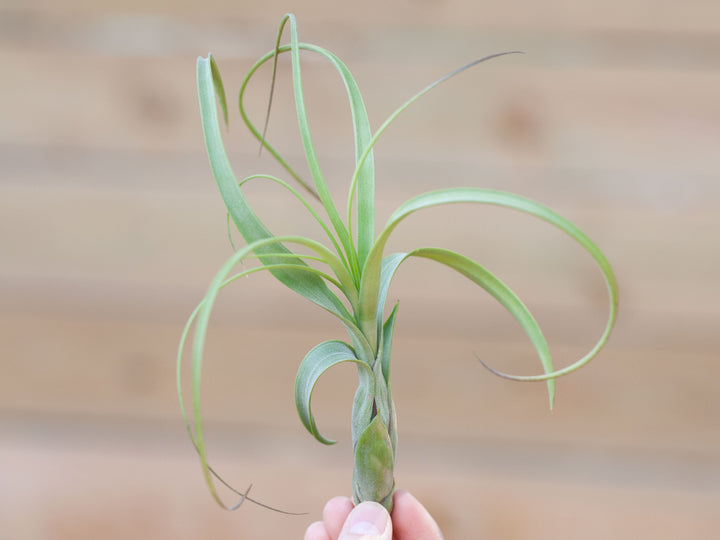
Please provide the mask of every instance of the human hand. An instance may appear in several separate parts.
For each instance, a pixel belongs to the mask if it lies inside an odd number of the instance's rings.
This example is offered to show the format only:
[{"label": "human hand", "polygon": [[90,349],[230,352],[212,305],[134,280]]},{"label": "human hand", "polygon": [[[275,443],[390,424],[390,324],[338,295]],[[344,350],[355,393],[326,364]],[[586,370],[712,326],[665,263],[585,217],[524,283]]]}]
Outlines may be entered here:
[{"label": "human hand", "polygon": [[303,540],[444,540],[437,524],[420,502],[407,491],[395,491],[392,518],[381,504],[370,502],[364,502],[354,507],[352,501],[346,497],[335,497],[326,504],[323,511],[323,521],[313,523],[306,530]]}]

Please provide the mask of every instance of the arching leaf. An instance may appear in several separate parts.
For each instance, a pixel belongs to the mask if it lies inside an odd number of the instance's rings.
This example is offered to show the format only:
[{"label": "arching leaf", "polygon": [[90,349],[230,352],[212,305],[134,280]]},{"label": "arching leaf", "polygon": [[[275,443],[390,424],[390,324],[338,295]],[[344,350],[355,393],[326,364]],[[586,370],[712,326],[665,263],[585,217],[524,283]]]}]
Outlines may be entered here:
[{"label": "arching leaf", "polygon": [[335,441],[328,439],[321,435],[316,425],[311,409],[311,399],[313,390],[318,380],[327,370],[336,365],[347,362],[353,362],[359,366],[358,372],[361,379],[361,386],[366,386],[372,377],[372,372],[369,366],[357,358],[354,350],[348,345],[341,341],[333,340],[321,343],[308,352],[302,361],[297,373],[295,387],[295,403],[301,421],[308,431],[319,441],[325,444],[334,444]]},{"label": "arching leaf", "polygon": [[[197,64],[197,73],[198,91],[203,129],[209,159],[213,174],[227,209],[234,223],[246,241],[250,243],[274,237],[250,207],[240,188],[229,163],[220,132],[217,114],[215,87],[222,84],[214,76],[212,55],[208,58],[199,58]],[[278,268],[271,271],[274,276],[289,288],[306,296],[310,294],[324,304],[333,305],[338,309],[344,309],[343,305],[330,290],[322,279],[310,272],[297,271],[293,268]],[[292,253],[285,246],[276,243],[256,245],[256,253],[261,256],[261,261],[265,264],[271,265],[276,262],[287,263],[285,260],[277,261],[272,258],[272,254],[283,253]],[[294,262],[299,266],[306,265],[299,257]]]},{"label": "arching leaf", "polygon": [[385,299],[386,291],[381,291],[380,286],[387,282],[388,277],[403,260],[397,255],[387,259],[383,266],[381,262],[382,253],[391,233],[400,222],[413,213],[423,209],[445,204],[468,203],[496,205],[520,211],[541,219],[557,227],[577,241],[593,258],[600,268],[607,287],[609,300],[609,312],[605,329],[593,348],[579,360],[562,369],[540,375],[526,376],[510,375],[494,371],[498,375],[515,380],[532,381],[549,380],[569,373],[586,364],[598,353],[609,337],[615,322],[617,311],[618,293],[616,279],[608,261],[598,247],[576,226],[552,210],[532,200],[510,193],[478,188],[453,188],[426,193],[411,199],[402,205],[391,215],[385,228],[380,234],[367,260],[363,273],[360,290],[360,315],[357,319],[366,336],[372,324],[377,325],[377,314],[383,308],[378,302]]}]

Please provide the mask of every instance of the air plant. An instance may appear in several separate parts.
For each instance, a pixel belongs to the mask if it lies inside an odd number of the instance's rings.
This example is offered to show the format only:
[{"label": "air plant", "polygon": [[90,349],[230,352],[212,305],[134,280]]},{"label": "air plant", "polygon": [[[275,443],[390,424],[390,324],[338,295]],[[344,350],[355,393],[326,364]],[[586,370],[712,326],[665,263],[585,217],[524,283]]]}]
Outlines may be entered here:
[{"label": "air plant", "polygon": [[[244,275],[266,271],[288,288],[335,316],[348,332],[349,341],[333,340],[318,344],[301,360],[295,383],[295,402],[301,422],[320,443],[334,444],[318,430],[311,408],[312,390],[322,374],[335,365],[349,362],[357,365],[358,385],[352,406],[351,428],[354,465],[352,490],[355,502],[374,500],[391,510],[394,490],[394,467],[397,445],[397,421],[390,380],[390,364],[393,334],[398,305],[386,310],[387,293],[395,272],[404,261],[416,257],[433,260],[468,278],[495,298],[522,326],[538,355],[544,373],[527,377],[499,372],[483,363],[490,371],[505,378],[520,381],[546,381],[551,408],[554,400],[554,379],[570,373],[589,362],[605,344],[615,323],[618,290],[612,269],[603,253],[580,229],[550,209],[534,201],[512,193],[474,187],[447,188],[418,195],[396,208],[378,235],[375,228],[373,148],[385,129],[409,106],[440,83],[488,59],[510,53],[500,53],[473,61],[431,84],[400,106],[375,132],[371,130],[362,97],[348,68],[331,52],[319,46],[299,42],[295,17],[289,13],[282,19],[274,49],[258,59],[246,75],[239,92],[239,110],[248,129],[301,187],[296,189],[282,179],[264,174],[251,175],[238,183],[229,163],[221,136],[218,103],[226,125],[229,119],[226,97],[218,66],[212,55],[197,60],[197,81],[203,130],[211,168],[231,220],[247,244],[236,250],[215,276],[205,296],[190,317],[182,335],[178,356],[178,392],[187,428],[201,462],[206,482],[215,500],[226,508],[215,487],[215,478],[228,487],[209,465],[203,432],[200,395],[203,352],[210,315],[220,290]],[[599,265],[608,289],[609,317],[601,337],[586,355],[564,368],[555,370],[545,337],[529,309],[499,278],[475,261],[459,253],[436,247],[421,247],[408,252],[385,254],[385,247],[394,229],[408,216],[431,207],[462,203],[499,206],[527,213],[558,228],[578,242]],[[313,145],[304,100],[300,60],[301,49],[322,56],[336,69],[344,84],[352,114],[356,157],[343,218],[328,190]],[[304,152],[313,182],[307,184],[266,139],[248,117],[243,101],[247,85],[259,68],[272,60],[274,86],[278,56],[290,52],[295,105]],[[292,194],[321,227],[327,237],[326,244],[300,235],[274,236],[252,210],[243,193],[244,184],[255,179],[275,182]],[[183,404],[181,374],[183,348],[193,326],[192,353],[192,422]],[[285,24],[290,23],[290,44],[280,45]],[[308,198],[317,198],[326,215],[320,216]],[[241,497],[238,505],[247,500],[263,504],[236,490]]]}]

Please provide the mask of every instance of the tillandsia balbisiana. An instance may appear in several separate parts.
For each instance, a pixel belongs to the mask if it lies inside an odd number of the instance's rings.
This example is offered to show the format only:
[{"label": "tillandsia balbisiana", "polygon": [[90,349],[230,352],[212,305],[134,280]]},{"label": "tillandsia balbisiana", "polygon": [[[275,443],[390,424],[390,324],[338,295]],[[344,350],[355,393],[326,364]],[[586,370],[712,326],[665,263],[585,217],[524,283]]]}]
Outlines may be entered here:
[{"label": "tillandsia balbisiana", "polygon": [[[283,284],[336,317],[346,329],[350,341],[328,340],[311,349],[300,363],[295,384],[295,403],[302,423],[317,440],[325,444],[334,443],[319,432],[310,407],[313,388],[323,373],[335,365],[350,362],[357,366],[358,387],[353,400],[351,427],[354,464],[352,493],[355,501],[378,501],[391,511],[395,484],[393,474],[397,445],[397,422],[390,381],[390,359],[397,304],[386,313],[386,299],[393,276],[402,262],[414,257],[433,260],[468,278],[495,298],[522,326],[539,356],[544,374],[523,376],[501,373],[485,365],[494,373],[505,378],[524,381],[546,381],[551,408],[554,398],[554,379],[582,367],[596,355],[608,339],[616,317],[618,292],[614,274],[605,256],[585,234],[566,219],[541,204],[513,193],[473,187],[446,188],[418,195],[398,207],[377,236],[375,227],[373,147],[384,131],[405,109],[440,83],[484,61],[510,52],[490,55],[470,63],[432,83],[399,107],[375,132],[371,131],[363,99],[349,70],[333,53],[319,46],[299,42],[295,17],[289,13],[282,19],[274,49],[258,59],[246,75],[239,93],[239,110],[247,128],[300,186],[298,190],[283,180],[266,174],[254,174],[238,182],[229,163],[221,136],[218,103],[226,125],[228,121],[228,108],[219,69],[212,55],[197,60],[197,81],[203,131],[211,169],[231,220],[247,243],[233,254],[216,275],[205,296],[190,317],[182,336],[178,354],[178,392],[188,431],[198,453],[209,489],[218,503],[227,508],[217,492],[214,478],[233,490],[209,465],[204,439],[200,400],[200,385],[204,346],[211,310],[220,290],[240,277],[265,270]],[[433,247],[421,247],[408,252],[385,254],[386,242],[397,225],[411,214],[431,207],[461,203],[499,206],[526,213],[555,226],[578,242],[598,263],[606,283],[609,301],[609,315],[602,336],[586,355],[563,369],[554,369],[545,337],[532,314],[518,297],[496,276],[473,260],[454,251]],[[329,62],[337,71],[344,84],[352,114],[355,149],[355,166],[348,193],[345,220],[331,197],[319,165],[308,125],[301,75],[300,50],[317,54]],[[302,143],[312,182],[305,182],[248,118],[244,104],[246,86],[260,67],[272,60],[273,74],[270,96],[271,101],[279,54],[290,53],[294,98]],[[242,191],[245,183],[256,180],[274,181],[288,191],[310,213],[327,236],[328,245],[303,236],[274,236],[250,207]],[[193,326],[192,351],[192,422],[183,405],[181,371],[183,348]],[[289,22],[291,43],[281,46],[282,31]],[[324,218],[314,209],[308,198],[317,199],[325,212]],[[247,488],[236,507],[246,500],[262,504],[249,496]],[[256,266],[236,268],[247,261],[257,261]],[[299,253],[300,248],[313,255]]]}]

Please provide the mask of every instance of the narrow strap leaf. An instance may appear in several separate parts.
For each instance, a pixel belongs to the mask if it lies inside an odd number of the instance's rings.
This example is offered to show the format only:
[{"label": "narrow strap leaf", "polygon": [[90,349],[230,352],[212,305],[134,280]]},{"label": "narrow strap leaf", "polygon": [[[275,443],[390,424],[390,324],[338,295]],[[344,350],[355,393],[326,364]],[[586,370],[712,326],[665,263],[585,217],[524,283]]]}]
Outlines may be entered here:
[{"label": "narrow strap leaf", "polygon": [[319,200],[319,196],[312,186],[305,181],[300,175],[279,153],[267,140],[264,132],[260,132],[250,119],[245,108],[244,101],[244,97],[248,84],[258,69],[271,58],[276,59],[279,53],[290,51],[290,46],[283,46],[276,50],[271,51],[261,58],[250,68],[243,81],[240,88],[238,101],[238,105],[241,116],[247,128],[260,143],[291,176],[297,182],[309,193],[315,198]]},{"label": "narrow strap leaf", "polygon": [[375,411],[375,380],[367,364],[363,361],[364,366],[358,365],[358,386],[355,393],[353,404],[351,419],[351,434],[353,447],[354,449],[360,436],[369,424]]},{"label": "narrow strap leaf", "polygon": [[[537,217],[559,228],[578,242],[593,258],[601,269],[607,287],[609,299],[609,312],[606,326],[600,338],[588,354],[565,368],[541,375],[527,376],[510,375],[494,371],[498,375],[515,380],[530,381],[549,380],[569,373],[586,364],[596,355],[606,342],[613,328],[617,312],[618,293],[616,279],[609,263],[598,247],[576,226],[552,210],[532,200],[510,193],[478,188],[453,188],[426,193],[411,199],[402,205],[391,215],[385,228],[380,234],[369,256],[364,269],[360,290],[360,313],[358,321],[363,332],[368,335],[370,325],[376,321],[376,315],[383,307],[377,304],[379,299],[383,299],[386,292],[381,292],[380,286],[388,276],[383,277],[381,258],[384,248],[391,233],[398,224],[409,215],[419,210],[444,204],[465,203],[487,204],[500,206],[520,211]],[[393,257],[385,263],[388,269],[393,265],[398,265],[403,261]]]},{"label": "narrow strap leaf", "polygon": [[338,212],[323,176],[312,139],[305,104],[301,73],[299,53],[300,48],[298,40],[296,19],[292,14],[286,14],[281,24],[281,28],[286,22],[290,22],[290,44],[294,97],[299,128],[307,163],[314,181],[315,187],[332,225],[341,243],[344,247],[351,265],[357,265],[356,255],[350,235]]},{"label": "narrow strap leaf", "polygon": [[[402,113],[423,96],[439,85],[465,71],[483,62],[499,57],[512,54],[521,54],[521,51],[504,51],[506,52],[495,53],[475,60],[453,71],[430,84],[418,92],[397,109],[389,116],[372,136],[356,160],[356,166],[351,183],[348,206],[350,208],[352,199],[357,183],[358,187],[358,197],[362,196],[362,191],[361,184],[366,171],[368,161],[372,161],[372,151],[378,140],[385,131],[397,118]],[[365,261],[366,253],[358,245],[358,251],[364,255],[359,258],[361,262]],[[358,201],[359,209],[361,203]]]},{"label": "narrow strap leaf", "polygon": [[[233,269],[244,259],[257,257],[262,260],[269,259],[274,263],[250,269],[236,275],[234,279],[247,273],[266,269],[274,275],[280,272],[292,272],[295,281],[293,290],[308,300],[324,309],[338,318],[361,346],[364,355],[368,353],[369,346],[347,309],[326,285],[323,290],[315,286],[315,280],[322,282],[330,277],[321,271],[307,265],[291,253],[286,251],[260,256],[255,255],[259,250],[274,246],[282,247],[284,243],[295,243],[313,249],[331,268],[338,267],[338,272],[342,273],[343,267],[328,249],[320,243],[303,237],[293,236],[283,236],[263,239],[249,244],[233,254],[218,272],[208,288],[203,309],[208,317],[218,292],[224,285]],[[314,280],[299,280],[304,275],[310,275]]]},{"label": "narrow strap leaf", "polygon": [[[411,257],[419,257],[434,260],[460,273],[478,285],[494,297],[520,324],[530,339],[537,352],[544,370],[546,374],[554,372],[550,353],[547,342],[537,322],[525,305],[510,288],[488,270],[471,259],[452,251],[439,248],[420,248],[408,253],[397,253],[384,258],[379,297],[381,300],[377,310],[382,311],[390,284],[395,272],[402,262]],[[551,409],[554,402],[555,391],[554,380],[548,379],[547,383],[550,405]]]},{"label": "narrow strap leaf", "polygon": [[396,303],[384,324],[380,344],[380,356],[379,360],[381,367],[384,380],[387,387],[387,400],[389,407],[389,416],[388,431],[392,445],[394,456],[397,449],[397,441],[398,437],[397,426],[397,417],[394,402],[392,396],[390,377],[390,369],[392,345],[395,321],[399,304]]},{"label": "narrow strap leaf", "polygon": [[[335,67],[342,79],[345,86],[352,115],[355,143],[357,168],[348,199],[348,215],[347,224],[350,231],[352,227],[352,208],[353,194],[357,191],[358,224],[357,239],[358,268],[362,266],[374,239],[375,232],[374,189],[374,168],[372,152],[364,152],[370,143],[371,133],[367,112],[358,87],[348,68],[336,55],[326,49],[312,44],[297,43],[298,49],[312,51],[324,57]],[[249,130],[288,172],[309,191],[315,196],[320,198],[314,190],[301,179],[299,175],[280,155],[274,147],[266,140],[264,130],[262,134],[250,120],[245,109],[243,100],[247,85],[259,67],[272,58],[274,75],[278,55],[293,50],[290,45],[281,46],[261,57],[249,71],[240,89],[239,106],[243,118]]]},{"label": "narrow strap leaf", "polygon": [[399,304],[396,303],[384,324],[380,348],[381,353],[379,359],[381,363],[383,375],[386,382],[389,387],[390,381],[390,362],[394,329],[395,321]]},{"label": "narrow strap leaf", "polygon": [[[202,122],[208,154],[213,174],[227,209],[235,225],[248,243],[274,237],[251,209],[234,176],[227,157],[219,130],[216,106],[216,85],[220,84],[213,74],[212,65],[212,58],[208,59],[199,58],[197,65],[197,80]],[[344,309],[343,305],[330,290],[321,278],[308,272],[299,272],[292,268],[286,269],[274,269],[272,273],[281,283],[308,298],[308,294],[325,305],[333,305],[337,309]],[[257,244],[257,254],[266,256],[260,258],[264,264],[273,264],[270,254],[280,252],[291,253],[288,249],[280,244]],[[304,266],[304,262],[298,258],[295,262],[299,266]]]},{"label": "narrow strap leaf", "polygon": [[[276,41],[273,57],[272,73],[271,84],[269,94],[268,103],[262,135],[260,138],[259,156],[261,153],[263,148],[267,133],[272,105],[277,74],[277,70],[280,42],[287,16],[283,18],[283,19],[277,32]],[[317,193],[301,181],[301,182],[315,197],[319,199]],[[240,99],[241,107],[242,109],[242,99]]]},{"label": "narrow strap leaf", "polygon": [[[347,261],[341,249],[331,231],[326,224],[315,210],[301,194],[289,184],[283,180],[274,176],[266,174],[255,174],[245,178],[239,183],[239,187],[243,187],[246,182],[257,179],[267,179],[280,185],[288,191],[301,203],[323,230],[328,238],[331,242],[346,266],[347,266]],[[355,284],[354,288],[358,287]]]},{"label": "narrow strap leaf", "polygon": [[[177,393],[183,420],[193,446],[200,457],[204,475],[210,492],[216,502],[225,509],[230,511],[238,509],[246,500],[254,504],[273,511],[289,515],[303,515],[306,513],[300,513],[285,511],[271,506],[249,496],[249,492],[252,487],[251,483],[244,492],[239,491],[226,481],[210,466],[208,462],[203,438],[196,438],[186,410],[183,389],[182,378],[183,354],[187,338],[203,305],[202,301],[193,311],[187,321],[180,338],[176,362],[176,379]],[[213,477],[241,498],[235,504],[228,506],[222,500],[214,485]],[[193,406],[196,417],[200,414],[200,403],[194,401]],[[239,276],[225,281],[222,286],[224,287]],[[245,274],[250,273],[246,270]]]},{"label": "narrow strap leaf", "polygon": [[311,410],[311,399],[314,388],[318,380],[327,370],[336,365],[347,362],[353,362],[359,366],[359,376],[368,378],[372,378],[372,372],[368,365],[357,358],[354,350],[348,345],[341,341],[334,340],[321,343],[308,352],[302,361],[298,370],[295,385],[295,403],[301,421],[308,431],[319,441],[325,444],[332,444],[336,442],[326,438],[320,434]]},{"label": "narrow strap leaf", "polygon": [[[491,295],[519,322],[530,339],[537,352],[546,375],[553,373],[553,366],[547,342],[537,322],[525,305],[516,295],[513,291],[488,270],[474,261],[455,252],[436,248],[421,248],[413,251],[408,255],[434,260],[457,271],[481,287]],[[550,407],[554,405],[555,389],[554,380],[551,378],[546,381],[547,385]]]},{"label": "narrow strap leaf", "polygon": [[229,120],[226,96],[225,93],[220,72],[216,62],[212,54],[209,54],[208,59],[210,69],[215,93],[217,95],[221,108],[225,125],[229,128]]},{"label": "narrow strap leaf", "polygon": [[[324,275],[320,270],[303,264],[299,265],[292,261],[297,259],[290,253],[274,254],[271,259],[284,262],[250,268],[228,277],[233,268],[243,259],[256,257],[255,252],[260,248],[274,245],[279,246],[281,242],[295,242],[323,252],[324,246],[316,242],[300,237],[270,237],[250,244],[233,254],[217,274],[212,282],[204,299],[192,314],[182,335],[178,353],[177,376],[178,394],[181,401],[181,410],[186,421],[186,426],[200,458],[206,482],[213,497],[223,508],[228,508],[221,499],[214,485],[213,476],[217,476],[208,464],[204,439],[200,391],[203,359],[209,318],[216,298],[220,290],[236,279],[257,272],[266,270],[272,272],[291,270],[299,275],[306,273],[321,279]],[[369,346],[347,311],[336,297],[336,302],[328,302],[323,295],[315,296],[316,289],[312,288],[307,290],[297,289],[299,293],[339,318],[354,340],[363,350],[363,354],[368,355]],[[189,331],[194,322],[195,329],[192,347],[192,394],[194,434],[184,406],[181,379],[182,354]]]},{"label": "narrow strap leaf", "polygon": [[400,264],[408,257],[408,253],[394,253],[386,257],[382,260],[381,271],[379,279],[378,286],[376,317],[377,320],[382,320],[385,307],[386,299],[390,284],[395,273]]}]

